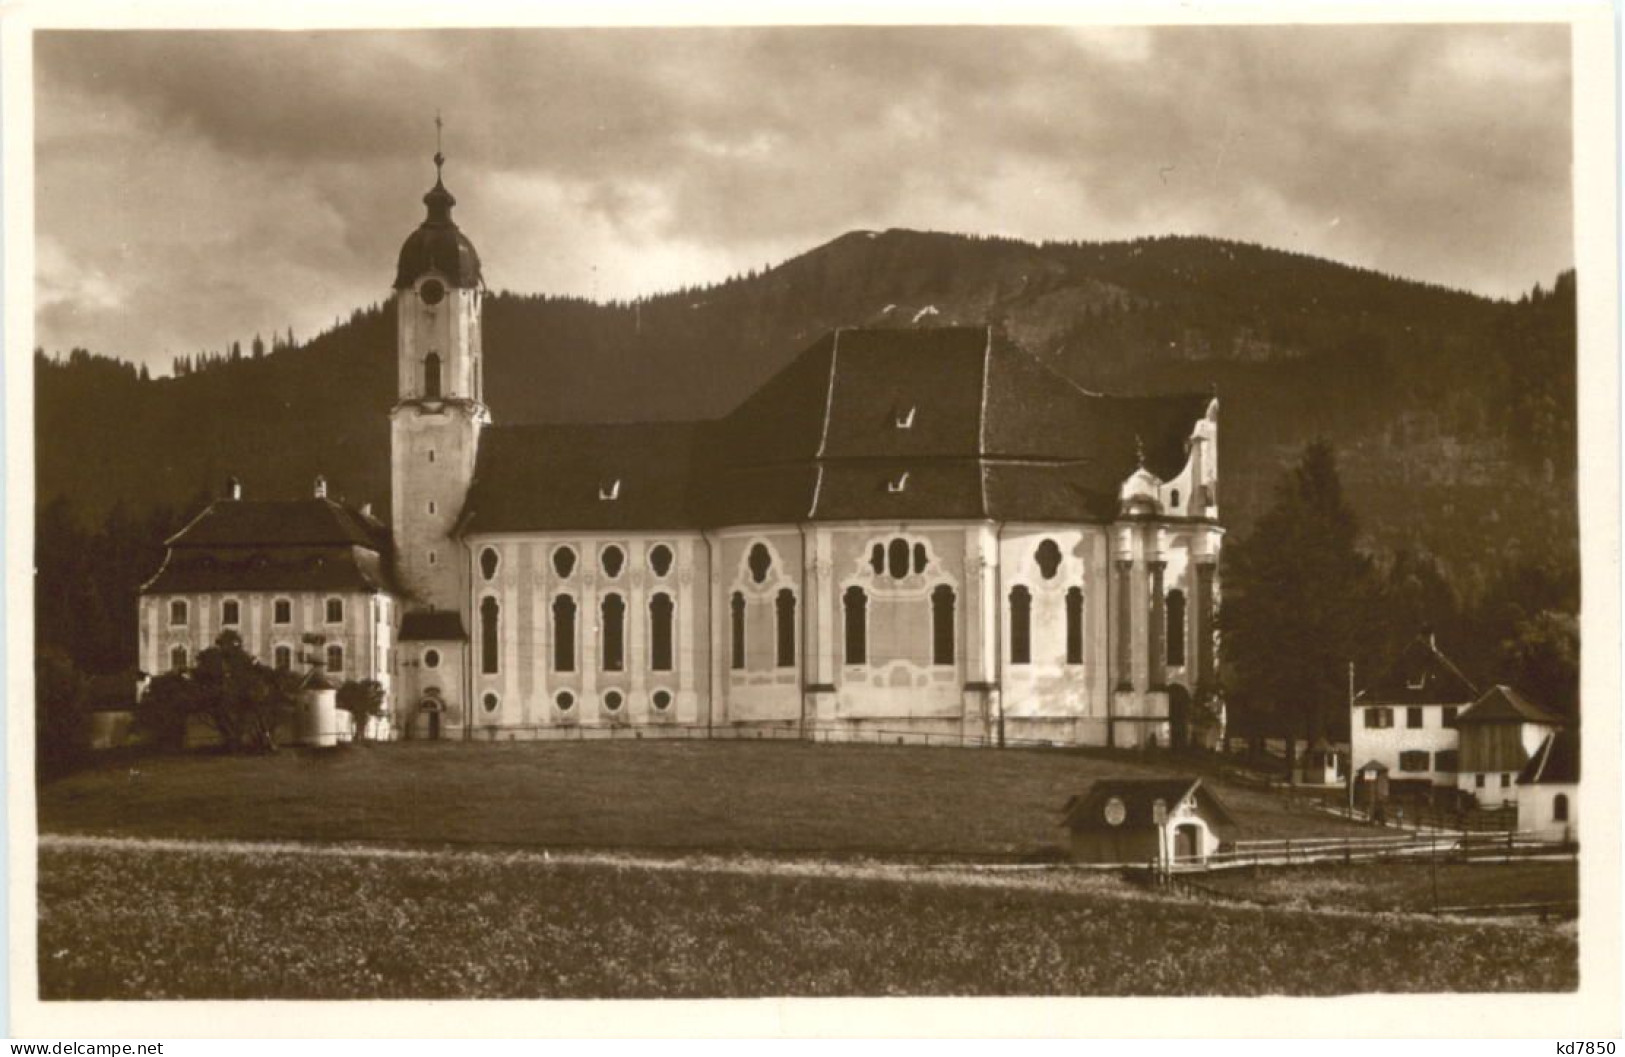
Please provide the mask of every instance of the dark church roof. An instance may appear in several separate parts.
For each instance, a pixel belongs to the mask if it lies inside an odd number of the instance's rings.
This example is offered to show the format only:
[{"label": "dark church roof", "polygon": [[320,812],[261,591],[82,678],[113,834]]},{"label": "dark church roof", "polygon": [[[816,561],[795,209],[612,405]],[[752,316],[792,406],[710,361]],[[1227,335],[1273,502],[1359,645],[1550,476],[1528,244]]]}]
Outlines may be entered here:
[{"label": "dark church roof", "polygon": [[[1074,831],[1097,829],[1143,828],[1155,825],[1155,803],[1160,800],[1170,812],[1188,797],[1195,796],[1199,813],[1216,826],[1233,826],[1235,821],[1215,795],[1203,786],[1199,778],[1108,778],[1095,781],[1086,794],[1072,796],[1063,809],[1063,826]],[[1106,805],[1114,799],[1122,803],[1126,814],[1121,822],[1113,823],[1106,818]]]},{"label": "dark church roof", "polygon": [[399,635],[399,641],[468,641],[459,612],[447,610],[409,612],[403,615]]},{"label": "dark church roof", "polygon": [[1356,698],[1356,706],[1380,704],[1466,704],[1479,696],[1477,689],[1452,661],[1441,652],[1430,635],[1423,634],[1412,640],[1388,669]]},{"label": "dark church roof", "polygon": [[167,542],[169,550],[159,572],[141,588],[146,594],[224,591],[359,591],[390,590],[390,581],[384,556],[389,551],[389,529],[368,514],[323,496],[292,501],[219,499]]},{"label": "dark church roof", "polygon": [[1547,736],[1517,778],[1519,785],[1540,784],[1577,784],[1580,778],[1580,752],[1579,733],[1577,729],[1565,728]]},{"label": "dark church roof", "polygon": [[[419,277],[432,270],[439,272],[453,286],[467,288],[478,286],[482,280],[479,257],[472,243],[451,219],[451,210],[456,201],[437,174],[436,184],[423,198],[428,213],[425,219],[406,240],[400,251],[394,288],[398,290],[412,286]],[[441,160],[437,154],[437,167]]]},{"label": "dark church roof", "polygon": [[[483,434],[476,473],[463,521],[463,532],[620,528],[669,528],[867,518],[1109,521],[1118,514],[1120,484],[1137,468],[1141,446],[1148,470],[1167,480],[1184,469],[1189,435],[1211,405],[1207,395],[1122,399],[1086,392],[983,327],[922,329],[844,329],[818,340],[723,419],[703,423],[492,427]],[[617,497],[599,498],[617,480]]]}]

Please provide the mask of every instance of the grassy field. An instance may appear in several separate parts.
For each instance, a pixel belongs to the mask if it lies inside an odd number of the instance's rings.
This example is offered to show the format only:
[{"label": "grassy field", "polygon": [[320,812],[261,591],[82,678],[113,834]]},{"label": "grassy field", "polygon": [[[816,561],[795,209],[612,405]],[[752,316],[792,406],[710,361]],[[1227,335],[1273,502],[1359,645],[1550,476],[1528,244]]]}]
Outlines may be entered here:
[{"label": "grassy field", "polygon": [[[1373,911],[1430,911],[1434,905],[1435,873],[1426,862],[1272,868],[1216,872],[1200,877],[1200,883],[1214,890],[1266,903],[1312,907],[1340,907]],[[1439,863],[1436,877],[1439,906],[1448,908],[1530,903],[1572,903],[1578,901],[1578,867],[1576,862],[1534,862],[1502,863]]]},{"label": "grassy field", "polygon": [[775,875],[539,862],[533,857],[446,853],[402,859],[368,855],[46,847],[40,855],[40,990],[45,999],[688,997],[855,995],[1130,995],[1572,990],[1577,984],[1577,946],[1572,930],[1293,910],[1229,907],[1115,891],[1112,878],[1084,878],[1055,887]]},{"label": "grassy field", "polygon": [[[727,851],[1000,859],[1020,856],[1055,840],[1061,806],[1098,777],[1189,773],[1189,766],[1160,757],[1038,749],[983,750],[790,743],[637,741],[625,742],[481,744],[396,743],[331,751],[287,750],[265,758],[199,754],[110,762],[42,786],[38,795],[41,832],[122,834],[144,836]],[[1293,808],[1270,794],[1207,780],[1252,838],[1370,832],[1319,812]]]}]

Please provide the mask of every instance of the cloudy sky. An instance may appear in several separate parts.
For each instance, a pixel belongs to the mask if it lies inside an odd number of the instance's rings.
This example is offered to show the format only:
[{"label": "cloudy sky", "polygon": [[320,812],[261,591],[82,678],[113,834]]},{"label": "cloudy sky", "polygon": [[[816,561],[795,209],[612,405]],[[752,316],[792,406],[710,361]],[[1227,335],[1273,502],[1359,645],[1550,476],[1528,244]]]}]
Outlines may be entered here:
[{"label": "cloudy sky", "polygon": [[1496,296],[1514,295],[1572,265],[1570,59],[1564,26],[956,29],[555,30],[283,33],[43,32],[36,39],[37,341],[50,351],[78,345],[167,368],[170,357],[291,326],[302,339],[389,292],[396,249],[422,216],[421,196],[433,180],[434,112],[444,113],[447,183],[458,197],[457,218],[479,247],[492,288],[613,298],[655,292],[782,260],[853,229],[900,227],[1071,239],[1118,239],[1158,233],[1209,234],[1297,250]]}]

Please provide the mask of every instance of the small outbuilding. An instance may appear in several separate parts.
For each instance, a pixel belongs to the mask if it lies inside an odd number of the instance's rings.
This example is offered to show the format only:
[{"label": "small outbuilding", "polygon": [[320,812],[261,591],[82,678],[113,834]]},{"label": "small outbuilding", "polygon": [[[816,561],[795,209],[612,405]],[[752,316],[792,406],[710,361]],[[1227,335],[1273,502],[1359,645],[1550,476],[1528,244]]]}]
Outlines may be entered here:
[{"label": "small outbuilding", "polygon": [[1577,811],[1580,771],[1580,750],[1578,729],[1566,728],[1547,736],[1519,775],[1517,781],[1518,828],[1540,839],[1570,844],[1577,842]]},{"label": "small outbuilding", "polygon": [[1297,780],[1300,785],[1333,786],[1342,784],[1346,780],[1348,755],[1346,746],[1332,744],[1324,738],[1318,738],[1299,759],[1297,765]]},{"label": "small outbuilding", "polygon": [[1236,824],[1217,797],[1196,778],[1109,778],[1096,781],[1087,792],[1073,796],[1063,809],[1062,830],[1071,859],[1081,862],[1141,865],[1202,861],[1219,850],[1221,842],[1228,839]]}]

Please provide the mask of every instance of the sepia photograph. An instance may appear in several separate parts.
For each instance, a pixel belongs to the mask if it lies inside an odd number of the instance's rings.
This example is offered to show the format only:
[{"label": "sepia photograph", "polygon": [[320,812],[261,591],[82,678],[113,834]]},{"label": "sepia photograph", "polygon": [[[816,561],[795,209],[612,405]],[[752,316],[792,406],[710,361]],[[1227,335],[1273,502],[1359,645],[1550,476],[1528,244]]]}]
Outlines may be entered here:
[{"label": "sepia photograph", "polygon": [[1584,487],[1618,488],[1616,434],[1587,484],[1581,313],[1618,294],[1578,251],[1576,25],[1573,21],[1074,25],[1050,24],[203,27],[38,26],[26,34],[29,176],[28,346],[7,348],[7,388],[21,387],[33,491],[11,492],[33,546],[7,545],[32,613],[15,614],[13,740],[32,761],[26,840],[11,843],[33,878],[12,961],[41,1008],[220,1000],[361,1005],[360,1000],[1569,996],[1582,989],[1582,953],[1618,960],[1618,890],[1582,884],[1590,856],[1618,867],[1618,632],[1594,623],[1619,571],[1582,561],[1582,530],[1617,544],[1617,508],[1581,519]]}]

